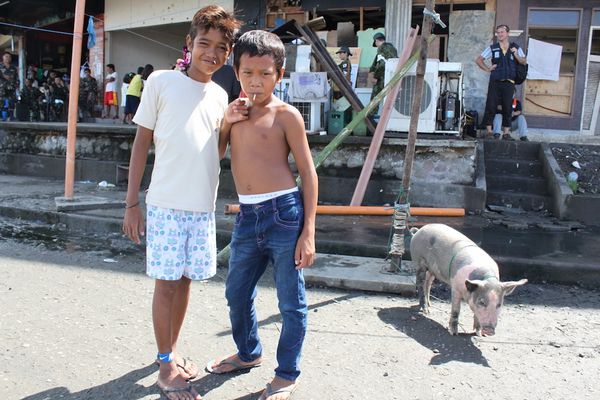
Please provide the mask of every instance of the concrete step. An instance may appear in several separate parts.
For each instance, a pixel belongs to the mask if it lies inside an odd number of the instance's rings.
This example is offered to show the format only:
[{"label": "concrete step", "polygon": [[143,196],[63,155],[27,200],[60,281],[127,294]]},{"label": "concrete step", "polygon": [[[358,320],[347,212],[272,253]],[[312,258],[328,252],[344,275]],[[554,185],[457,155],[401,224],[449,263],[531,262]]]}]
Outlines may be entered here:
[{"label": "concrete step", "polygon": [[527,160],[538,160],[540,148],[540,144],[538,143],[516,141],[494,140],[484,140],[484,150],[485,158],[506,158],[514,160],[516,159]]},{"label": "concrete step", "polygon": [[550,197],[547,196],[510,191],[488,190],[486,204],[488,205],[509,206],[513,208],[520,208],[524,210],[546,210],[551,208],[552,201]]},{"label": "concrete step", "polygon": [[487,189],[491,191],[500,191],[533,194],[544,196],[548,195],[546,179],[538,177],[525,177],[513,175],[491,174],[486,175]]},{"label": "concrete step", "polygon": [[523,177],[542,177],[542,165],[540,161],[536,160],[514,159],[486,157],[485,162],[486,172],[493,172],[494,174],[511,175],[517,175]]}]

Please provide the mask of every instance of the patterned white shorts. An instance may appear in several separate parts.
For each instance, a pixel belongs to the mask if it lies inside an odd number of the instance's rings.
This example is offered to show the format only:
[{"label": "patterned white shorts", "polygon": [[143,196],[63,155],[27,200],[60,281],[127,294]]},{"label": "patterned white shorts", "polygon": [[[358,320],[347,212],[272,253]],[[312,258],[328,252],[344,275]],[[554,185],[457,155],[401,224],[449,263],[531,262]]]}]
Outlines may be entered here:
[{"label": "patterned white shorts", "polygon": [[210,278],[216,274],[216,238],[215,217],[213,212],[194,212],[162,208],[147,204],[147,210],[146,235],[147,275],[153,278],[163,280],[177,280],[184,276],[193,280],[201,280]]}]

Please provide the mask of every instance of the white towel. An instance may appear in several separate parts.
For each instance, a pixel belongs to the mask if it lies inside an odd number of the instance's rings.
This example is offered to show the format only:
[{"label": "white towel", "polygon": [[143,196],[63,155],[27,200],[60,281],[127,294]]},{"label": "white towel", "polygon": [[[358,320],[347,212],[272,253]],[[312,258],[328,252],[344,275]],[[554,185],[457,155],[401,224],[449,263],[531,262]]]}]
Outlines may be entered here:
[{"label": "white towel", "polygon": [[562,46],[552,44],[529,38],[528,47],[527,61],[529,65],[527,79],[532,80],[544,80],[559,81],[559,76],[562,52]]}]

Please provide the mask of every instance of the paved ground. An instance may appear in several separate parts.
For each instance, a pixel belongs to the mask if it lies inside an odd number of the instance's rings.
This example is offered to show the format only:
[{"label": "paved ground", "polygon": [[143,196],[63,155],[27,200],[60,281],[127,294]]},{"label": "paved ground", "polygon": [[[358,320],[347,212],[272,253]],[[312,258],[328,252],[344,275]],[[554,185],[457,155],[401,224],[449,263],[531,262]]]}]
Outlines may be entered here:
[{"label": "paved ground", "polygon": [[[467,398],[508,399],[600,399],[598,379],[600,372],[600,291],[568,286],[528,284],[507,299],[495,337],[480,338],[465,334],[450,338],[445,329],[449,315],[448,292],[442,287],[436,288],[432,314],[427,318],[414,312],[415,298],[313,287],[308,288],[310,312],[300,388],[294,398],[298,400],[361,399],[462,399]],[[43,238],[22,237],[17,239],[0,239],[0,391],[0,399],[46,400],[51,399],[158,399],[155,367],[151,365],[155,351],[150,314],[152,281],[143,275],[143,257],[138,251],[116,253],[101,246]],[[233,350],[224,295],[224,269],[219,269],[218,276],[206,282],[193,284],[191,306],[184,328],[180,351],[200,363]],[[261,284],[257,303],[261,334],[265,347],[266,364],[246,374],[227,376],[213,376],[202,372],[193,384],[206,400],[257,399],[259,392],[272,375],[276,342],[281,324],[276,305],[275,294],[268,272]],[[462,332],[470,332],[471,312],[464,309],[460,319]]]}]

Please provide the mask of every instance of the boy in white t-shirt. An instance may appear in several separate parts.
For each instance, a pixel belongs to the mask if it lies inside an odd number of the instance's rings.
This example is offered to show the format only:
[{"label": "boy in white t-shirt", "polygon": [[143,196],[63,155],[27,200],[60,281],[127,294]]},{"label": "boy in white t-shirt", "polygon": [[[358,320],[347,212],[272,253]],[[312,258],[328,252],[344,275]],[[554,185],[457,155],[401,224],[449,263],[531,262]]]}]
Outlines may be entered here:
[{"label": "boy in white t-shirt", "polygon": [[[154,328],[158,350],[157,361],[160,366],[158,385],[168,399],[201,399],[188,381],[198,375],[198,367],[176,354],[176,344],[185,315],[189,298],[191,280],[200,280],[212,277],[216,272],[215,204],[220,166],[219,135],[228,100],[226,92],[210,79],[212,74],[224,64],[231,50],[235,34],[241,23],[219,6],[208,6],[195,13],[186,41],[191,53],[191,63],[186,71],[167,70],[154,72],[147,80],[141,102],[134,119],[138,126],[131,157],[123,232],[137,244],[144,233],[144,220],[140,209],[139,190],[150,147],[154,141],[155,159],[150,186],[146,197],[147,211],[146,226],[147,274],[156,280],[152,308]],[[243,117],[230,112],[224,129]]]},{"label": "boy in white t-shirt", "polygon": [[115,110],[115,114],[114,119],[118,119],[119,111],[119,106],[117,92],[117,73],[114,64],[107,64],[107,70],[108,72],[105,79],[105,84],[104,101],[105,109],[104,118],[110,118],[111,107],[114,106]]}]

